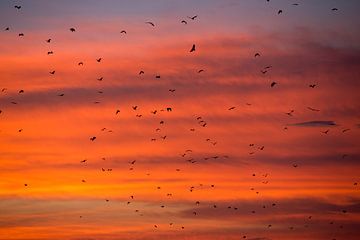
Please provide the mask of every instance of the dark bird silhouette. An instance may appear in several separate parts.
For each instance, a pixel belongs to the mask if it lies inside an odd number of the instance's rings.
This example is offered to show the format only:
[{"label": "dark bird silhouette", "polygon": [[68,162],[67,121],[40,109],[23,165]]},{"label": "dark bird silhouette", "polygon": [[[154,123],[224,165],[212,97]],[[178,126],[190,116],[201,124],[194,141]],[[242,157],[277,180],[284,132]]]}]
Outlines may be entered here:
[{"label": "dark bird silhouette", "polygon": [[76,31],[75,28],[71,28],[69,29],[71,32],[75,32]]},{"label": "dark bird silhouette", "polygon": [[124,30],[123,29],[120,33],[126,34],[128,33]]},{"label": "dark bird silhouette", "polygon": [[284,113],[290,116],[294,116],[291,114],[295,111],[294,110],[290,110],[290,112]]},{"label": "dark bird silhouette", "polygon": [[9,31],[10,29],[11,28],[7,27],[3,30],[5,31]]},{"label": "dark bird silhouette", "polygon": [[50,73],[50,74],[54,75],[55,74],[55,70],[52,71],[48,73]]},{"label": "dark bird silhouette", "polygon": [[137,110],[138,106],[132,106],[133,110]]},{"label": "dark bird silhouette", "polygon": [[283,13],[283,10],[279,10],[278,13],[278,15]]},{"label": "dark bird silhouette", "polygon": [[330,10],[334,11],[338,11],[338,8],[333,8]]},{"label": "dark bird silhouette", "polygon": [[46,42],[49,43],[51,42],[51,39],[47,39]]},{"label": "dark bird silhouette", "polygon": [[97,138],[94,136],[89,139],[92,141],[93,141]]},{"label": "dark bird silhouette", "polygon": [[203,71],[205,70],[202,69],[198,70],[198,73],[205,72]]},{"label": "dark bird silhouette", "polygon": [[187,21],[183,20],[180,22],[186,25],[187,23]]},{"label": "dark bird silhouette", "polygon": [[231,107],[227,110],[232,110],[236,108],[237,107]]},{"label": "dark bird silhouette", "polygon": [[48,51],[47,54],[49,55],[53,54],[53,51]]},{"label": "dark bird silhouette", "polygon": [[144,71],[141,70],[139,73],[139,75],[144,74]]},{"label": "dark bird silhouette", "polygon": [[276,82],[272,82],[270,86],[273,87],[277,84]]},{"label": "dark bird silhouette", "polygon": [[81,159],[80,163],[84,163],[88,160],[86,159],[82,160]]},{"label": "dark bird silhouette", "polygon": [[120,112],[120,110],[116,110],[116,113],[115,114],[121,113]]},{"label": "dark bird silhouette", "polygon": [[175,92],[175,89],[169,89],[170,92]]},{"label": "dark bird silhouette", "polygon": [[101,62],[102,58],[99,58],[95,60],[98,62]]},{"label": "dark bird silhouette", "polygon": [[195,44],[193,44],[191,49],[190,52],[194,52],[195,50]]},{"label": "dark bird silhouette", "polygon": [[309,110],[319,112],[321,110],[317,109],[311,107],[307,107]]},{"label": "dark bird silhouette", "polygon": [[329,129],[325,131],[321,131],[322,133],[327,134],[329,133],[327,132],[331,131]]},{"label": "dark bird silhouette", "polygon": [[102,81],[103,79],[103,77],[101,77],[96,79],[99,81]]},{"label": "dark bird silhouette", "polygon": [[23,33],[19,33],[18,35],[19,37],[23,37],[25,35]]},{"label": "dark bird silhouette", "polygon": [[20,5],[16,5],[13,7],[19,10],[21,9],[21,6]]},{"label": "dark bird silhouette", "polygon": [[150,25],[154,27],[156,25],[152,22],[148,21],[149,22],[145,22],[145,23]]},{"label": "dark bird silhouette", "polygon": [[79,62],[78,65],[78,66],[82,65],[81,66],[85,64],[83,62]]},{"label": "dark bird silhouette", "polygon": [[316,84],[310,84],[309,87],[311,88],[315,88]]},{"label": "dark bird silhouette", "polygon": [[19,94],[24,93],[24,90],[19,90],[18,94],[19,92]]},{"label": "dark bird silhouette", "polygon": [[194,20],[199,16],[196,15],[192,17],[190,17],[188,16],[189,19]]},{"label": "dark bird silhouette", "polygon": [[255,53],[254,57],[257,58],[255,57],[260,57],[260,53]]},{"label": "dark bird silhouette", "polygon": [[172,110],[173,109],[169,107],[165,109],[168,111],[166,112],[171,112]]},{"label": "dark bird silhouette", "polygon": [[343,132],[341,133],[344,133],[348,131],[350,131],[350,129],[345,129],[341,131]]}]

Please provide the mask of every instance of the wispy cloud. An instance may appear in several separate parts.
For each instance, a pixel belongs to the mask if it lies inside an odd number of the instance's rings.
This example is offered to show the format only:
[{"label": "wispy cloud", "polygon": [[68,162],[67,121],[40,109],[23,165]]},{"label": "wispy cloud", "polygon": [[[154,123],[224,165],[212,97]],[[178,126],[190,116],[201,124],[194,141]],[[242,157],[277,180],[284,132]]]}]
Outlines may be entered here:
[{"label": "wispy cloud", "polygon": [[306,122],[303,122],[291,124],[289,124],[289,126],[293,126],[308,127],[315,127],[332,126],[337,126],[337,124],[333,121],[310,121]]}]

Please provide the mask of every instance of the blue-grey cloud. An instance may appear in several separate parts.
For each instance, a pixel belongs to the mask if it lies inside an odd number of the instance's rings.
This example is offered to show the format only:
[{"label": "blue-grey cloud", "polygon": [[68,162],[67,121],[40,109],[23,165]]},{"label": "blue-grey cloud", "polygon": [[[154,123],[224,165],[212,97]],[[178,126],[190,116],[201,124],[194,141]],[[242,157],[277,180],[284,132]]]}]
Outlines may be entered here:
[{"label": "blue-grey cloud", "polygon": [[289,124],[289,126],[293,126],[308,127],[315,127],[332,126],[337,126],[337,124],[333,121],[310,121],[306,122],[303,122],[291,124]]}]

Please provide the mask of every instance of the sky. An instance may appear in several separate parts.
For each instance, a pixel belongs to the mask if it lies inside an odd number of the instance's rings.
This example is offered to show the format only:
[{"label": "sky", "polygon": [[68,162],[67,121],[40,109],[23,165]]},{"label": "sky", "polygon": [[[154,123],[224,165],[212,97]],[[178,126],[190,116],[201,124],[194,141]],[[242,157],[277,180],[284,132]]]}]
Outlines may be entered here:
[{"label": "sky", "polygon": [[39,0],[17,1],[1,0],[0,6],[0,240],[43,240],[58,239],[81,240],[150,240],[154,239],[219,240],[249,239],[254,240],[317,240],[321,239],[354,240],[360,235],[360,72],[360,2],[353,0],[299,0],[295,1],[279,0],[187,0],[69,1]]}]

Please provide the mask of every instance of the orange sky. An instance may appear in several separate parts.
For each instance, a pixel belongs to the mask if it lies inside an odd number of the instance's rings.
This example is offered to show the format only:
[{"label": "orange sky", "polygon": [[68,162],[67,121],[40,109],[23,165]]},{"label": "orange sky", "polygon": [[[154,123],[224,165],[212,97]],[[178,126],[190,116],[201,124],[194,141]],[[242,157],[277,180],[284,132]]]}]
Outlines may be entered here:
[{"label": "orange sky", "polygon": [[[0,6],[0,21],[4,30],[0,34],[0,178],[0,239],[34,240],[39,239],[187,239],[191,240],[220,239],[286,240],[295,239],[338,239],[355,240],[359,234],[360,208],[359,196],[360,118],[359,72],[360,62],[360,20],[356,11],[360,6],[357,1],[301,1],[297,7],[284,0],[272,1],[139,1],[67,1],[20,1],[21,10],[16,9],[12,1],[1,1]],[[194,43],[196,52],[189,52]],[[155,28],[144,22],[154,22]]]}]

